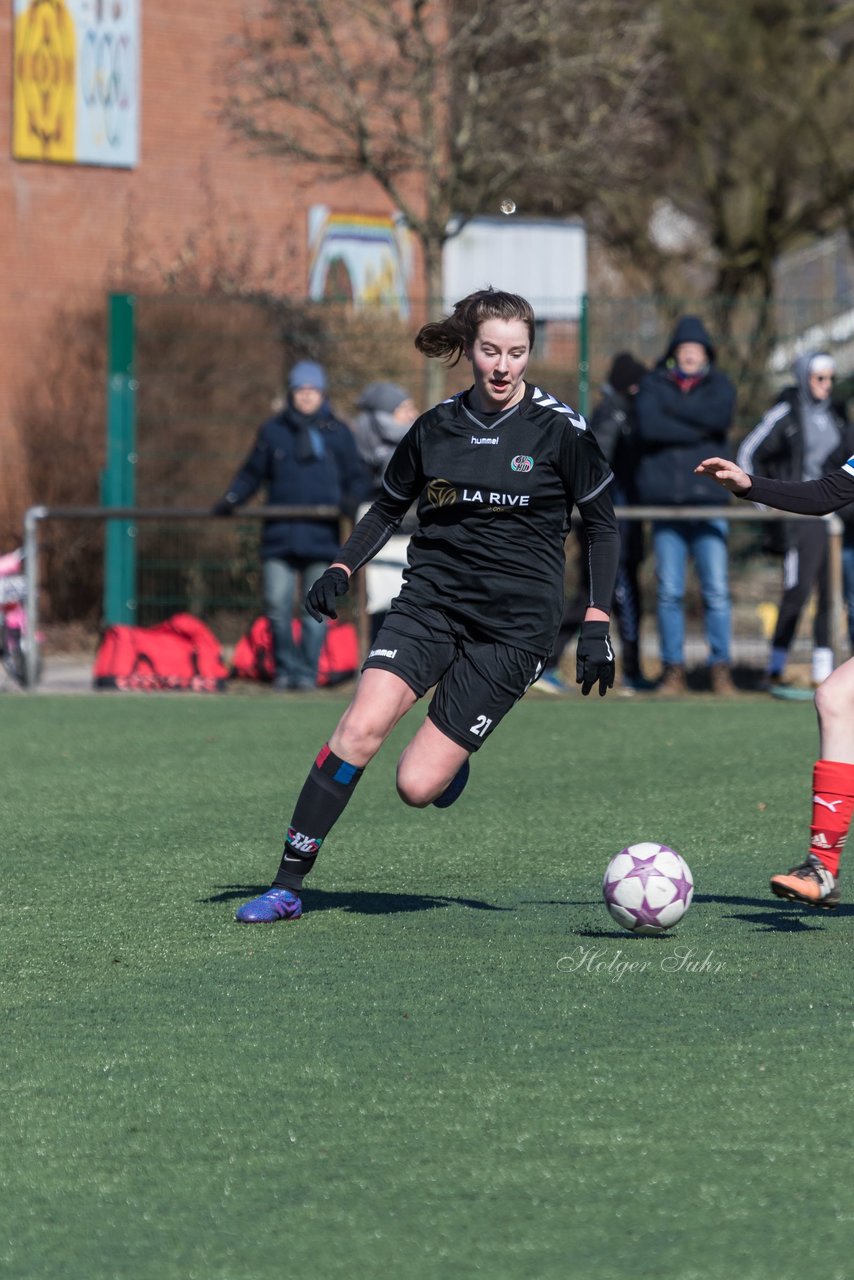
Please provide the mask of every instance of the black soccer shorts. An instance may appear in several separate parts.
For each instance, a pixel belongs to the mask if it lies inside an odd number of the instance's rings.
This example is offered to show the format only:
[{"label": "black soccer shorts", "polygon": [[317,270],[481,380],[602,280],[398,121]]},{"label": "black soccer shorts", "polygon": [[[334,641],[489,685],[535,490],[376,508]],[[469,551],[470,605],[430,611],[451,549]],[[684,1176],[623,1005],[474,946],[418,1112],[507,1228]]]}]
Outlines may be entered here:
[{"label": "black soccer shorts", "polygon": [[542,671],[543,656],[506,643],[473,638],[464,627],[440,611],[407,604],[405,609],[393,608],[382,625],[361,670],[386,669],[404,680],[419,698],[436,687],[427,715],[447,737],[470,751],[475,752]]}]

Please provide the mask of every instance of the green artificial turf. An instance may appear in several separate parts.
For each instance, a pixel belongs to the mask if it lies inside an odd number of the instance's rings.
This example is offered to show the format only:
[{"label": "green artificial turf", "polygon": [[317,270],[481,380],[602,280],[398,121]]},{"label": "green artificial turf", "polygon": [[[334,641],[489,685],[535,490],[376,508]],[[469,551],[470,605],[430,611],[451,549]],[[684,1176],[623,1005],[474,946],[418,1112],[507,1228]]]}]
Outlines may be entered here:
[{"label": "green artificial turf", "polygon": [[[329,694],[298,697],[181,696],[7,697],[0,705],[0,812],[3,847],[0,1276],[30,1280],[266,1280],[275,1277],[446,1277],[713,1280],[852,1276],[854,1213],[850,1197],[852,1012],[850,967],[854,908],[814,913],[769,898],[766,878],[803,857],[816,738],[812,708],[763,700],[526,699],[475,758],[468,792],[447,812],[406,810],[394,794],[394,760],[416,723],[402,726],[372,765],[317,864],[300,923],[241,928],[232,921],[236,904],[269,884],[296,791],[345,702]],[[604,865],[625,843],[658,839],[680,850],[695,872],[696,901],[676,932],[661,939],[628,936],[609,919],[599,895]]]}]

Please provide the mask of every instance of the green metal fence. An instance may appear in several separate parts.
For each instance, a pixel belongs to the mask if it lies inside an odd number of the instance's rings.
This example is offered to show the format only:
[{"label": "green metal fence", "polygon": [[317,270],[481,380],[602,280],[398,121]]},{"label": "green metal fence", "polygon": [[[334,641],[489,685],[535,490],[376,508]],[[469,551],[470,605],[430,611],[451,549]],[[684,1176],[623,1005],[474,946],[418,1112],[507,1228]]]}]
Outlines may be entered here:
[{"label": "green metal fence", "polygon": [[[43,599],[42,561],[53,539],[67,541],[83,523],[102,527],[127,520],[139,530],[152,529],[162,538],[164,560],[151,559],[150,605],[152,622],[186,609],[207,621],[222,644],[228,648],[247,630],[249,621],[260,610],[260,586],[248,529],[266,515],[282,516],[284,508],[259,509],[243,521],[219,521],[200,510],[173,508],[32,508],[27,511],[25,523],[25,557],[31,633],[38,635]],[[733,660],[741,682],[763,670],[773,623],[774,604],[779,598],[779,567],[776,562],[755,552],[757,530],[767,523],[789,518],[778,512],[758,512],[748,504],[732,504],[724,508],[702,508],[703,516],[724,515],[730,520],[730,560],[732,573]],[[842,584],[842,521],[830,516],[831,634],[836,663],[849,656]],[[246,578],[224,579],[221,559],[201,553],[205,532],[218,528],[224,540],[245,541]],[[686,658],[690,666],[703,666],[707,657],[697,583],[691,583],[686,598]],[[658,670],[657,637],[653,614],[655,590],[650,560],[645,561],[641,575],[647,607],[642,620],[642,652],[650,675]],[[369,633],[364,574],[358,574],[354,587],[342,603],[342,614],[356,623],[364,653]],[[792,665],[807,664],[811,655],[810,616],[806,610],[791,652]],[[698,509],[637,509],[617,510],[621,517],[646,521],[667,514],[668,518],[692,519]],[[27,680],[34,687],[40,662],[37,645],[27,647]],[[572,591],[577,563],[571,560],[568,586]],[[329,509],[314,509],[314,515],[330,518]],[[307,510],[296,513],[301,518],[312,513]],[[619,640],[613,635],[619,659]]]},{"label": "green metal fence", "polygon": [[[406,384],[423,408],[424,360],[413,348],[418,319],[403,320],[393,311],[267,298],[159,296],[110,298],[107,459],[102,493],[108,505],[209,508],[225,487],[282,393],[289,365],[305,356],[323,361],[329,373],[332,405],[345,419],[353,412],[360,391],[368,381],[387,379]],[[776,303],[770,322],[757,305],[666,299],[589,297],[580,302],[580,322],[541,326],[530,370],[533,379],[567,401],[589,412],[615,352],[628,349],[650,364],[663,352],[676,317],[687,312],[701,315],[713,335],[724,334],[720,361],[738,379],[741,393],[735,440],[754,424],[757,407],[770,403],[792,358],[807,343],[836,351],[843,374],[854,368],[854,306],[827,299]],[[257,523],[238,520],[227,529],[217,522],[175,527],[165,520],[137,527],[127,522],[110,522],[105,549],[104,616],[107,621],[154,622],[183,609],[223,623],[229,633],[261,608]],[[776,575],[776,565],[763,562],[757,532],[745,534],[734,558],[733,573],[756,572],[758,564]],[[445,372],[446,394],[467,385],[466,364]],[[764,333],[763,361],[750,362],[752,334]],[[413,317],[440,313],[441,308],[414,307]],[[749,396],[744,368],[753,370]]]}]

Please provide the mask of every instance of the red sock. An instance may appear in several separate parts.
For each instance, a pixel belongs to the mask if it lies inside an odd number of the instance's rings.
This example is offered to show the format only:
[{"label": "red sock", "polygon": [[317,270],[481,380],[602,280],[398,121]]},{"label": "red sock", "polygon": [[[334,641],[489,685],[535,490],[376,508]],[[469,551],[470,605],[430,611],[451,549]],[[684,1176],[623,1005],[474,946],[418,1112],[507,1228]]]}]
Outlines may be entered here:
[{"label": "red sock", "polygon": [[813,798],[810,851],[835,877],[838,873],[840,857],[854,813],[854,764],[819,759],[814,766],[813,781]]}]

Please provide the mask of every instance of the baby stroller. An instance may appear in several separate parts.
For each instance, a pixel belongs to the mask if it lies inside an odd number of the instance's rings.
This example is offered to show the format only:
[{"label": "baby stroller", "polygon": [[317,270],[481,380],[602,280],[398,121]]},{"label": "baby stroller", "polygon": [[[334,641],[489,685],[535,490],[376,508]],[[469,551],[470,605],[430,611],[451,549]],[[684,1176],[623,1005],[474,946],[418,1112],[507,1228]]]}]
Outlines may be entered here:
[{"label": "baby stroller", "polygon": [[0,556],[0,661],[3,670],[20,686],[27,686],[27,660],[28,648],[32,641],[29,630],[26,608],[26,581],[23,570],[23,551],[19,549]]}]

